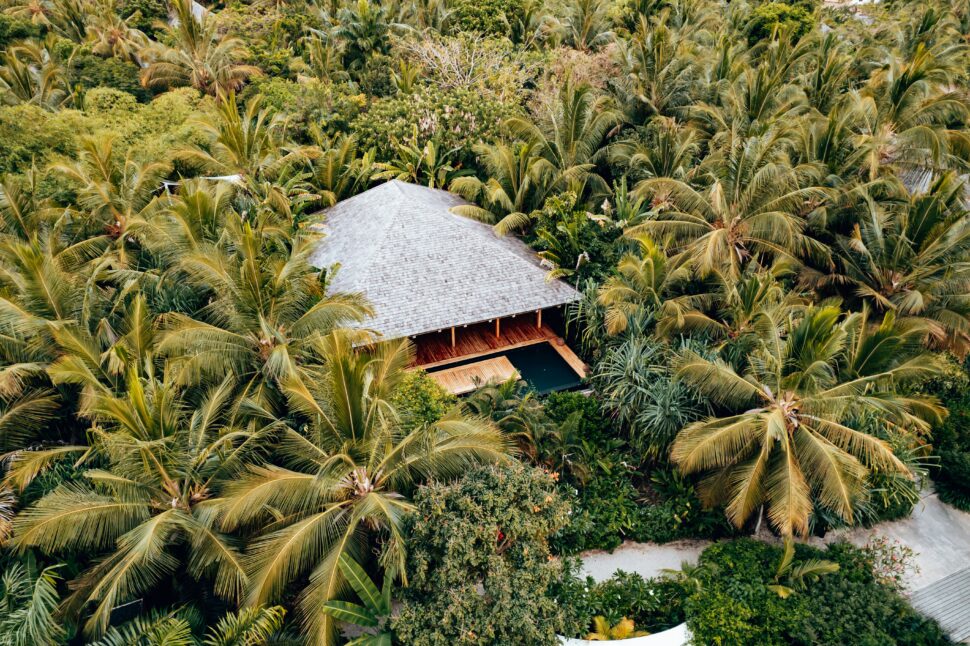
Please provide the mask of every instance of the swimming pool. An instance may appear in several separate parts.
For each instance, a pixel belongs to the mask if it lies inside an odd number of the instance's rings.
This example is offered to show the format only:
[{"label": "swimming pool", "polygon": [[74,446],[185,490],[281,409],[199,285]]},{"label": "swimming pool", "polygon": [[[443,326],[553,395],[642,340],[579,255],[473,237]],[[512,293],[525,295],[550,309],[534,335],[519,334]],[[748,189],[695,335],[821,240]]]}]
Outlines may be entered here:
[{"label": "swimming pool", "polygon": [[428,371],[429,373],[484,360],[493,357],[506,356],[522,377],[534,389],[541,394],[571,389],[582,385],[582,379],[547,341],[509,350],[499,351],[489,355],[451,363]]}]

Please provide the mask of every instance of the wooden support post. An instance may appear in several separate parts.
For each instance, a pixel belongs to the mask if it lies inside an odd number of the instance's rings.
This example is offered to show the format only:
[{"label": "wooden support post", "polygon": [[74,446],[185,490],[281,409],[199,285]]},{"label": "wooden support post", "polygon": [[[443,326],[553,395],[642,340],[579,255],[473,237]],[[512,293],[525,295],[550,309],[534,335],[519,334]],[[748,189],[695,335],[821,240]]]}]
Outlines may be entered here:
[{"label": "wooden support post", "polygon": [[537,311],[537,328],[541,330],[542,326],[542,310],[540,309],[538,310]]},{"label": "wooden support post", "polygon": [[500,338],[500,319],[496,317],[495,322],[495,334],[496,338]]},{"label": "wooden support post", "polygon": [[453,349],[456,345],[456,336],[455,327],[451,327],[451,346]]}]

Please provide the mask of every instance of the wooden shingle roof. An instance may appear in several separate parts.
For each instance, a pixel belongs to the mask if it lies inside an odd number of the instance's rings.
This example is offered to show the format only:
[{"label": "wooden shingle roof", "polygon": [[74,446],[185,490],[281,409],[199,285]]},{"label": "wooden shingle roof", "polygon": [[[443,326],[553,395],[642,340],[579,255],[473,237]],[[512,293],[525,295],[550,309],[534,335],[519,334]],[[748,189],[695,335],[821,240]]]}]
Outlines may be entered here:
[{"label": "wooden shingle roof", "polygon": [[516,237],[497,237],[490,226],[452,213],[451,207],[466,203],[454,194],[394,180],[373,188],[327,209],[323,221],[315,227],[326,235],[311,258],[315,266],[323,268],[337,265],[331,284],[333,291],[363,293],[377,312],[365,325],[388,339],[415,335],[561,305],[579,299],[579,292],[559,280],[547,280],[547,270],[540,266],[538,257]]}]

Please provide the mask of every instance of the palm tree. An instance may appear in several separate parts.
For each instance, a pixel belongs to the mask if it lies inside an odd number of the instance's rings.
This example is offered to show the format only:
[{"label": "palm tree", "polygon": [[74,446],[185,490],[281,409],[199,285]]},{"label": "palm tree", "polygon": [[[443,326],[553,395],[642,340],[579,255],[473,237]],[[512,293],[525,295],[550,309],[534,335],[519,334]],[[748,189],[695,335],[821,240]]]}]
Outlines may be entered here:
[{"label": "palm tree", "polygon": [[970,138],[962,129],[951,126],[970,118],[970,104],[960,92],[950,90],[960,69],[963,48],[958,46],[928,48],[920,44],[909,58],[890,57],[880,72],[873,75],[861,93],[864,122],[858,135],[857,146],[862,150],[870,179],[877,177],[884,165],[905,168],[953,168],[970,157]]},{"label": "palm tree", "polygon": [[285,165],[303,160],[301,154],[305,151],[299,148],[291,152],[287,151],[288,143],[285,137],[285,125],[281,117],[269,108],[263,107],[263,96],[256,95],[247,100],[241,112],[234,92],[218,98],[217,110],[210,116],[200,121],[208,140],[205,145],[187,149],[181,154],[203,165],[207,172],[222,176],[240,175],[243,180],[250,179],[274,178]]},{"label": "palm tree", "polygon": [[606,97],[596,95],[590,85],[567,80],[560,88],[551,105],[545,106],[536,123],[525,117],[513,117],[505,123],[512,134],[535,147],[535,153],[547,162],[556,172],[560,190],[570,190],[582,196],[588,192],[593,200],[609,193],[609,188],[601,176],[595,173],[595,166],[605,151],[604,143],[610,134],[621,122],[621,115],[609,105]]},{"label": "palm tree", "polygon": [[252,468],[210,504],[224,532],[246,528],[256,533],[246,558],[249,581],[247,604],[266,604],[280,598],[292,583],[302,582],[297,605],[304,632],[314,643],[332,643],[335,617],[320,611],[322,605],[344,593],[348,585],[339,565],[341,554],[363,563],[379,538],[385,578],[404,577],[404,540],[400,521],[411,506],[407,498],[420,483],[457,478],[475,464],[504,460],[509,449],[503,436],[489,423],[453,412],[434,424],[408,429],[390,401],[414,356],[407,340],[383,344],[371,350],[354,350],[351,336],[336,331],[320,341],[327,362],[318,372],[309,397],[293,397],[293,404],[313,421],[303,427],[288,429],[280,439],[276,464]]},{"label": "palm tree", "polygon": [[654,116],[674,117],[681,113],[685,107],[693,101],[692,92],[697,83],[697,72],[693,60],[692,43],[678,31],[672,30],[666,23],[666,14],[662,14],[661,18],[652,22],[641,14],[636,29],[628,41],[621,44],[620,57],[626,74],[624,90],[630,101],[626,108],[628,121],[639,122]]},{"label": "palm tree", "polygon": [[64,62],[59,60],[49,47],[35,42],[26,42],[11,47],[4,53],[3,64],[0,68],[0,101],[8,105],[31,104],[53,110],[68,104],[73,100],[67,78]]},{"label": "palm tree", "polygon": [[250,608],[228,613],[209,629],[200,641],[193,633],[193,624],[198,624],[198,619],[189,608],[146,613],[120,626],[109,629],[101,639],[86,646],[154,646],[162,644],[166,646],[248,646],[270,643],[282,626],[285,610],[279,606],[265,608]]},{"label": "palm tree", "polygon": [[70,253],[77,263],[92,259],[107,250],[113,243],[122,260],[126,259],[125,246],[130,240],[128,229],[132,222],[150,217],[150,212],[160,204],[154,196],[168,170],[168,165],[161,162],[140,163],[133,159],[129,150],[122,159],[115,149],[115,138],[112,134],[81,138],[77,161],[55,164],[52,169],[77,186],[76,208],[71,208],[72,222],[70,228],[65,231],[76,243]]},{"label": "palm tree", "polygon": [[469,172],[460,170],[452,163],[459,149],[443,150],[437,140],[428,140],[422,147],[418,142],[418,133],[416,125],[412,136],[407,142],[392,141],[395,152],[394,158],[386,162],[379,162],[374,165],[376,172],[371,179],[378,180],[388,180],[392,179],[426,185],[430,188],[444,188],[458,176]]},{"label": "palm tree", "polygon": [[319,154],[319,150],[309,146],[297,146],[287,140],[284,120],[271,109],[263,107],[263,96],[256,95],[247,100],[241,113],[234,92],[220,97],[216,111],[199,121],[208,141],[204,144],[183,149],[180,154],[181,158],[199,163],[206,171],[240,188],[239,203],[244,215],[255,219],[272,218],[291,226],[297,218],[299,209],[306,204],[319,201],[320,196],[312,192],[306,165],[308,161]]},{"label": "palm tree", "polygon": [[0,606],[2,613],[0,620],[0,645],[5,646],[20,646],[25,643],[40,646],[55,646],[63,642],[66,632],[55,616],[59,601],[57,586],[61,578],[57,572],[62,566],[49,566],[34,575],[23,563],[15,563],[4,571],[0,580]]},{"label": "palm tree", "polygon": [[586,51],[599,48],[613,40],[614,35],[610,28],[610,22],[608,14],[609,3],[604,0],[571,0],[566,6],[565,17],[561,24],[561,29],[565,43],[576,49]]},{"label": "palm tree", "polygon": [[[182,257],[172,275],[208,298],[208,302],[192,315],[175,312],[163,316],[164,329],[159,344],[159,352],[170,359],[182,382],[192,384],[221,379],[225,374],[232,374],[255,401],[271,409],[282,403],[280,393],[305,393],[315,379],[314,368],[324,361],[319,343],[322,335],[343,324],[361,321],[372,312],[357,294],[327,294],[324,274],[308,262],[315,245],[312,236],[289,240],[283,233],[269,229],[256,229],[249,223],[236,218],[229,221],[230,250],[219,244],[200,244],[197,250]],[[278,249],[281,244],[292,244],[292,249]]]},{"label": "palm tree", "polygon": [[813,185],[815,167],[791,167],[787,142],[776,133],[747,138],[733,132],[722,148],[711,154],[697,170],[698,182],[704,182],[702,189],[683,181],[666,178],[646,179],[635,187],[634,193],[652,202],[654,209],[644,220],[630,229],[631,233],[645,233],[662,242],[673,252],[675,266],[690,263],[696,273],[704,278],[716,272],[737,277],[749,263],[775,261],[790,262],[806,256],[824,256],[827,250],[805,234],[806,218],[828,198],[828,191]]},{"label": "palm tree", "polygon": [[50,230],[50,226],[58,212],[49,199],[42,197],[41,181],[44,175],[33,167],[20,175],[6,175],[0,178],[0,235],[12,240],[26,241],[41,236]]},{"label": "palm tree", "polygon": [[926,193],[904,197],[901,204],[881,204],[872,200],[863,203],[871,210],[863,213],[849,235],[839,236],[835,244],[835,254],[839,270],[831,275],[818,274],[811,282],[821,288],[835,288],[851,302],[860,301],[874,311],[892,311],[900,320],[919,319],[929,332],[934,344],[963,352],[970,343],[970,309],[967,304],[970,296],[970,238],[965,182],[952,173],[939,176]]},{"label": "palm tree", "polygon": [[389,35],[391,24],[388,20],[387,9],[383,3],[366,0],[350,0],[337,13],[332,32],[333,37],[346,43],[343,52],[345,65],[349,70],[359,71],[364,69],[374,54],[387,54],[390,46]]},{"label": "palm tree", "polygon": [[643,234],[631,237],[637,250],[626,253],[619,261],[615,275],[607,279],[599,289],[598,301],[605,309],[606,331],[613,336],[627,330],[630,318],[643,311],[651,311],[659,318],[673,317],[678,320],[688,299],[670,297],[670,293],[677,284],[689,280],[690,274],[688,267],[684,266],[668,272],[666,254],[647,236]]},{"label": "palm tree", "polygon": [[92,51],[101,56],[118,58],[140,64],[139,54],[148,44],[148,39],[143,32],[130,26],[126,20],[118,15],[114,0],[104,0],[98,10],[90,16],[87,28],[88,39],[93,43]]},{"label": "palm tree", "polygon": [[741,374],[722,360],[709,360],[687,352],[677,374],[718,406],[722,414],[691,423],[680,432],[671,450],[671,458],[684,473],[707,473],[699,491],[708,504],[726,503],[727,518],[739,528],[762,506],[773,526],[782,536],[806,535],[815,504],[849,522],[864,493],[865,477],[870,470],[907,475],[908,471],[884,441],[852,427],[864,416],[900,433],[929,428],[927,420],[938,419],[942,412],[931,399],[901,394],[907,383],[939,373],[939,364],[934,357],[921,353],[922,328],[898,324],[890,315],[878,327],[871,326],[865,313],[843,316],[837,307],[811,307],[796,319],[777,317],[771,329],[763,325],[765,335]]},{"label": "palm tree", "polygon": [[[63,484],[17,515],[12,546],[20,551],[36,547],[48,553],[108,553],[73,583],[74,592],[65,602],[65,611],[74,614],[94,603],[84,632],[97,637],[106,629],[113,608],[162,585],[178,571],[212,586],[216,594],[231,601],[240,599],[247,582],[240,554],[232,540],[215,529],[202,510],[201,503],[217,492],[222,482],[233,478],[262,451],[277,431],[277,424],[250,422],[240,419],[231,377],[208,391],[195,407],[186,399],[190,394],[169,382],[129,375],[126,392],[117,396],[95,379],[74,376],[94,391],[80,413],[93,421],[90,454],[99,456],[104,468],[87,468],[80,483]],[[30,464],[29,452],[13,461],[11,472]]]},{"label": "palm tree", "polygon": [[475,148],[488,179],[484,181],[474,176],[457,177],[451,183],[448,188],[470,201],[477,202],[482,206],[464,205],[453,207],[454,211],[460,215],[495,225],[496,234],[504,235],[527,226],[557,187],[561,185],[559,171],[546,159],[539,155],[539,143],[520,143],[512,145],[497,143],[493,145],[476,144]]},{"label": "palm tree", "polygon": [[324,205],[331,206],[366,189],[372,179],[375,169],[375,153],[373,149],[359,155],[357,139],[352,135],[342,135],[331,138],[324,135],[317,130],[314,134],[315,143],[321,152],[312,158],[313,184],[321,196]]},{"label": "palm tree", "polygon": [[626,169],[632,179],[641,179],[664,177],[682,180],[687,179],[700,148],[695,130],[666,117],[654,117],[637,137],[613,145],[610,154],[611,159]]},{"label": "palm tree", "polygon": [[174,0],[174,6],[177,18],[173,24],[164,26],[165,36],[162,41],[153,43],[143,52],[147,65],[142,72],[142,84],[153,87],[170,87],[188,85],[211,95],[225,94],[240,90],[248,78],[261,73],[258,67],[239,63],[245,56],[245,49],[242,41],[234,37],[227,37],[220,34],[213,18],[208,13],[197,19],[193,14],[191,0]]}]

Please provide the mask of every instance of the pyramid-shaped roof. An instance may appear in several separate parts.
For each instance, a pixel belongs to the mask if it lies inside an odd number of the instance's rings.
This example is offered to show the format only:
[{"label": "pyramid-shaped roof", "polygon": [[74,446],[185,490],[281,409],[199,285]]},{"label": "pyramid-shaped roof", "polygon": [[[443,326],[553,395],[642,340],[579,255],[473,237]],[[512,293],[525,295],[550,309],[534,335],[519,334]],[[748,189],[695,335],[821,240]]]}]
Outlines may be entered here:
[{"label": "pyramid-shaped roof", "polygon": [[467,203],[452,193],[393,180],[343,201],[326,210],[323,222],[315,227],[326,235],[311,258],[314,265],[323,268],[339,264],[331,283],[333,291],[363,293],[377,312],[365,325],[389,339],[405,337],[561,305],[579,299],[579,292],[559,280],[550,281],[536,254],[514,236],[498,237],[490,226],[452,213],[451,207]]}]

